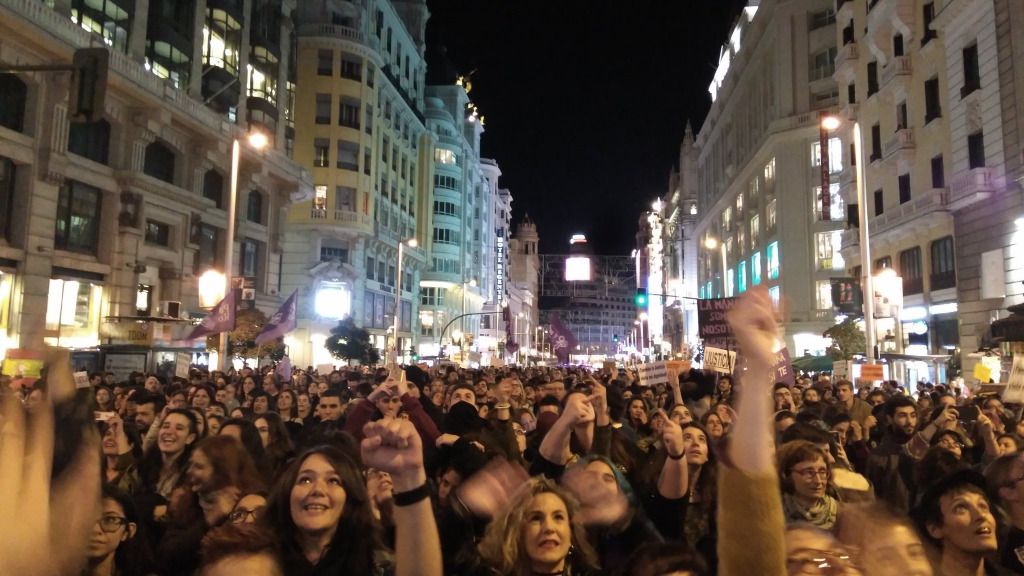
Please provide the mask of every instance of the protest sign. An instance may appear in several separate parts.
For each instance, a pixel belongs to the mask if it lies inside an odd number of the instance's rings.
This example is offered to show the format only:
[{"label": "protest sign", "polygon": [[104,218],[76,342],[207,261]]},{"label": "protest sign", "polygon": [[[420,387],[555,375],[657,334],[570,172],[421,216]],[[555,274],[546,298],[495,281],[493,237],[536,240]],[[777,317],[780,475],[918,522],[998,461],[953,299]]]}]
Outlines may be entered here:
[{"label": "protest sign", "polygon": [[653,362],[639,365],[638,371],[639,377],[639,382],[641,386],[652,386],[658,384],[667,384],[668,380],[668,376],[666,362]]},{"label": "protest sign", "polygon": [[790,387],[795,387],[795,378],[789,357],[788,347],[784,347],[776,353],[776,362],[773,368],[773,382],[783,382]]},{"label": "protest sign", "polygon": [[736,345],[726,318],[728,312],[735,304],[736,298],[720,298],[718,299],[702,299],[697,301],[698,311],[699,334],[706,345],[720,348],[735,349]]},{"label": "protest sign", "polygon": [[1002,398],[1003,402],[1010,403],[1024,403],[1024,355],[1018,354],[1014,356],[1007,385],[1003,392]]},{"label": "protest sign", "polygon": [[736,359],[736,353],[722,349],[710,347],[705,347],[703,360],[704,368],[721,373],[732,374],[735,367]]}]

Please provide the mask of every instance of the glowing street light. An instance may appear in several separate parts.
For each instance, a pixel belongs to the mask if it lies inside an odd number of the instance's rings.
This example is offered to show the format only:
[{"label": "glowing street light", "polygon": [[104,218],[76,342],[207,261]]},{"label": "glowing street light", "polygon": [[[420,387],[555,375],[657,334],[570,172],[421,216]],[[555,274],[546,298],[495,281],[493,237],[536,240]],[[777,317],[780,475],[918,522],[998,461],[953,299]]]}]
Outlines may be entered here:
[{"label": "glowing street light", "polygon": [[199,306],[202,308],[212,308],[225,297],[225,278],[224,274],[214,269],[210,269],[203,273],[198,279]]},{"label": "glowing street light", "polygon": [[398,362],[398,356],[401,350],[399,336],[401,304],[403,267],[403,249],[405,245],[415,249],[418,245],[417,238],[410,238],[398,243],[398,254],[396,274],[396,292],[394,316],[393,337],[394,356],[393,361],[396,365]]}]

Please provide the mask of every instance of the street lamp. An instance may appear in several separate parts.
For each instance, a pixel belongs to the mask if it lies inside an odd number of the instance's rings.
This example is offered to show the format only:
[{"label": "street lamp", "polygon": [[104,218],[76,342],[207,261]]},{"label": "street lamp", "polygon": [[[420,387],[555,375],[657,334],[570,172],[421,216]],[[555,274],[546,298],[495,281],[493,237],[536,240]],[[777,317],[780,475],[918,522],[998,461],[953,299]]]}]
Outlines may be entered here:
[{"label": "street lamp", "polygon": [[[240,141],[237,136],[232,143],[229,204],[224,265],[225,294],[232,289],[233,275],[233,255],[237,209],[238,184],[240,157]],[[230,360],[228,352],[228,332],[220,332],[220,348],[222,356],[220,363],[222,370],[226,372],[230,367]],[[255,131],[248,134],[247,140],[251,148],[258,151],[266,147],[268,143],[268,137],[261,132]]]},{"label": "street lamp", "polygon": [[214,269],[209,269],[198,278],[198,286],[199,304],[200,308],[208,309],[213,307],[225,297],[225,282],[224,274]]},{"label": "street lamp", "polygon": [[[854,120],[853,127],[854,161],[856,167],[855,171],[856,195],[858,206],[858,216],[859,248],[861,264],[861,276],[865,324],[865,334],[866,346],[865,355],[868,363],[872,363],[875,358],[875,346],[876,338],[874,316],[874,295],[872,277],[872,266],[869,242],[870,236],[865,188],[866,184],[866,173],[863,150],[863,142],[860,124]],[[828,130],[838,129],[842,121],[834,116],[826,116],[821,121],[822,127]]]},{"label": "street lamp", "polygon": [[711,236],[705,237],[704,245],[710,252],[720,248],[722,270],[721,268],[721,283],[722,289],[721,291],[723,298],[728,296],[726,288],[726,272],[727,262],[726,245],[724,241],[720,242],[715,238]]},{"label": "street lamp", "polygon": [[411,238],[398,243],[398,252],[396,276],[396,290],[393,333],[393,355],[392,362],[397,365],[401,349],[399,336],[402,286],[403,269],[403,248],[407,245],[411,248],[416,248],[418,244],[417,238]]}]

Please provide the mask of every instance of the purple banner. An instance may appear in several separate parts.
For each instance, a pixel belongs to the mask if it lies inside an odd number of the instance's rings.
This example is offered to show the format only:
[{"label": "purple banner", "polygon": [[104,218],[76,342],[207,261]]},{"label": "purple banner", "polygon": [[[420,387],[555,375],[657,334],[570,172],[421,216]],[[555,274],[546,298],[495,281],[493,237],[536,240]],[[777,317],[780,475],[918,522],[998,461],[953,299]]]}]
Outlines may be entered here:
[{"label": "purple banner", "polygon": [[233,330],[235,326],[236,307],[235,290],[229,290],[227,296],[212,309],[209,315],[204,318],[201,323],[194,328],[188,337],[189,339],[193,339],[217,333]]},{"label": "purple banner", "polygon": [[549,314],[549,336],[552,350],[558,359],[559,363],[564,364],[568,363],[571,350],[577,346],[577,340],[571,331],[563,325],[560,319],[556,313]]}]

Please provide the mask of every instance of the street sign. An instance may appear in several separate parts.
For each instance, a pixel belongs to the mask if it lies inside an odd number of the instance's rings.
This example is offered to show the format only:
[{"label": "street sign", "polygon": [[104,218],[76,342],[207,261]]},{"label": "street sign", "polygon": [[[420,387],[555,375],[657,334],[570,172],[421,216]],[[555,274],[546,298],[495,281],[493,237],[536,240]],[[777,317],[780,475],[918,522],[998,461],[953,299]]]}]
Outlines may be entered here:
[{"label": "street sign", "polygon": [[703,361],[704,368],[717,372],[728,374],[732,374],[734,370],[736,361],[736,353],[722,349],[710,347],[705,347]]}]

